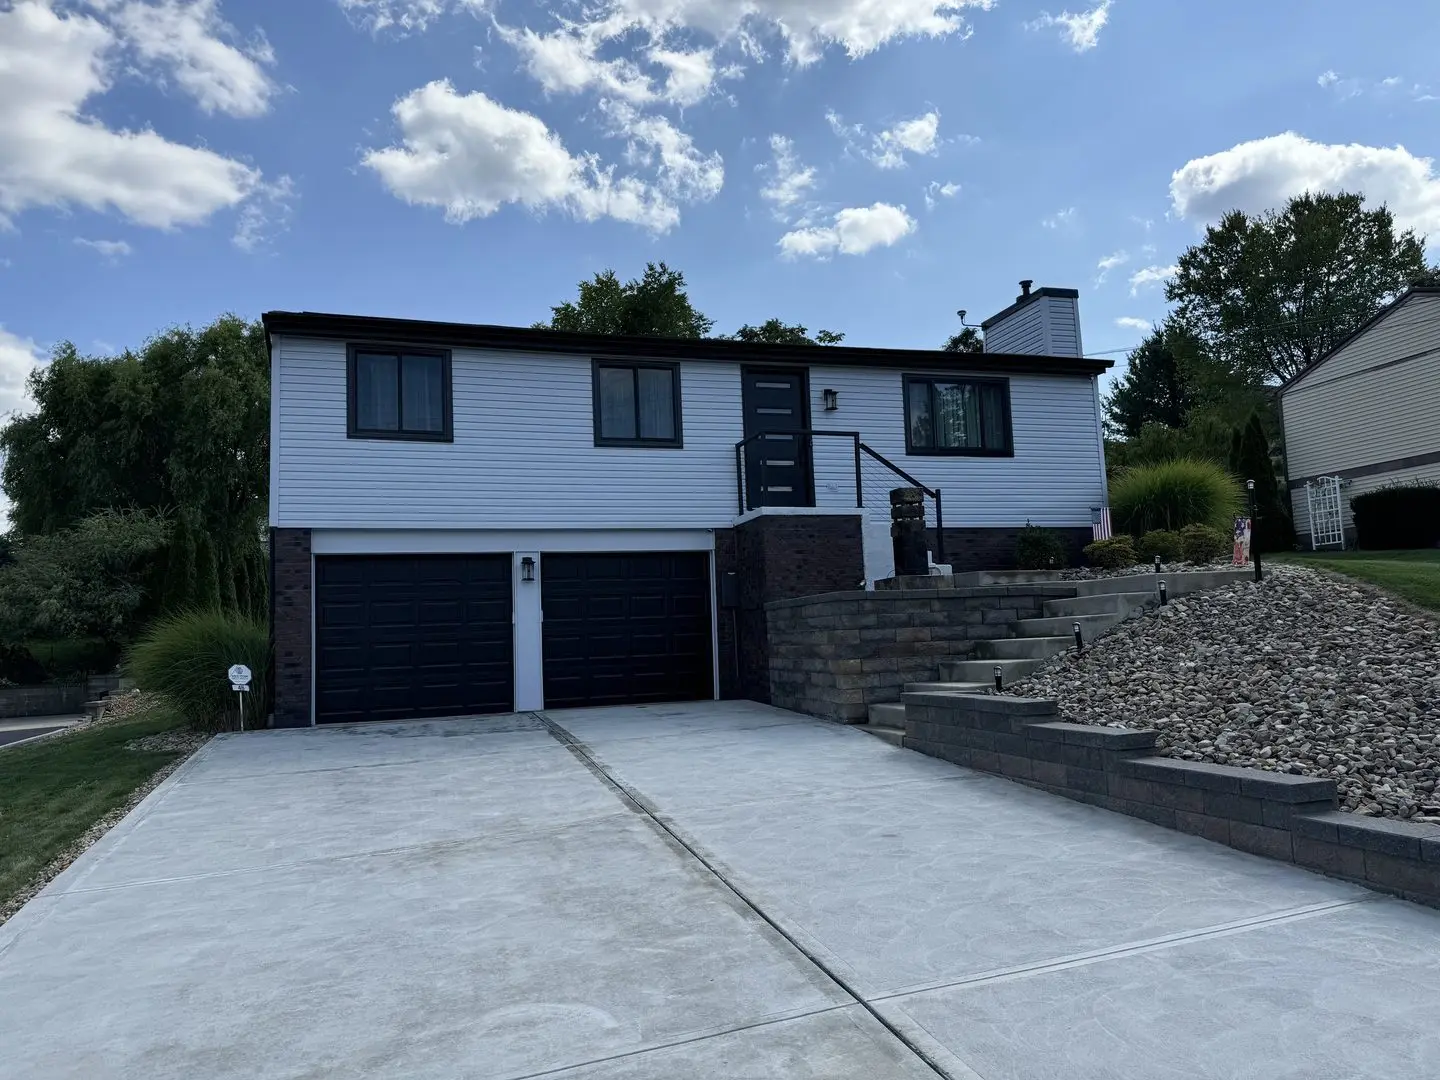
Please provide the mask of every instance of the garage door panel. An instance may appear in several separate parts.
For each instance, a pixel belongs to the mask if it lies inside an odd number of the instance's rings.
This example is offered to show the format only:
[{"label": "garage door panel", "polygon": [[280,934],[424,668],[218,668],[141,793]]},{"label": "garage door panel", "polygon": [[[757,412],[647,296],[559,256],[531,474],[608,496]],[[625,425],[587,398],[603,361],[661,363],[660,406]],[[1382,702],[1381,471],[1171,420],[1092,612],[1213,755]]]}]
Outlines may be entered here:
[{"label": "garage door panel", "polygon": [[541,562],[545,703],[550,708],[706,699],[713,696],[709,571],[707,552],[543,555]]},{"label": "garage door panel", "polygon": [[322,556],[317,559],[317,720],[321,723],[396,719],[506,711],[513,709],[513,642],[510,556]]}]

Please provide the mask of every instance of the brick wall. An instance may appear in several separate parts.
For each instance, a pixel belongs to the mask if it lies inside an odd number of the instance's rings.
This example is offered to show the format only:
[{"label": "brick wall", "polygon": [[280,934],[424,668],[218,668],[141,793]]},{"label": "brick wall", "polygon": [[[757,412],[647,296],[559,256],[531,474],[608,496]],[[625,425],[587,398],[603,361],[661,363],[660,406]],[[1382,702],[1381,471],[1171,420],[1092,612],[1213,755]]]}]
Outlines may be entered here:
[{"label": "brick wall", "polygon": [[[952,565],[956,573],[980,570],[1007,570],[1016,568],[1016,545],[1022,528],[948,528],[944,529],[945,539],[944,562]],[[1092,541],[1093,536],[1090,528],[1056,529],[1066,544],[1069,560],[1067,565],[1078,566],[1083,564],[1083,548]],[[939,553],[935,543],[935,531],[932,527],[928,532],[931,550],[939,561]]]},{"label": "brick wall", "polygon": [[274,724],[277,728],[311,726],[312,646],[312,555],[310,530],[274,528],[271,532],[271,591],[272,637],[274,644]]},{"label": "brick wall", "polygon": [[1122,813],[1256,854],[1278,859],[1440,908],[1440,826],[1366,817],[1337,811],[1336,785],[1328,780],[1155,756],[1157,732],[1059,723],[1057,706],[1051,701],[995,696],[906,695],[905,747],[977,770],[996,773],[1046,791]]},{"label": "brick wall", "polygon": [[[736,624],[739,674],[731,679],[736,695],[763,702],[771,701],[770,654],[766,605],[775,601],[854,588],[865,577],[860,515],[856,514],[760,514],[733,529],[733,568],[738,572],[740,609],[720,622]],[[721,548],[721,534],[717,532],[717,573],[725,570]],[[722,652],[722,665],[735,669],[733,652],[728,666]]]},{"label": "brick wall", "polygon": [[768,620],[770,703],[835,721],[864,720],[871,704],[900,702],[904,684],[939,681],[941,662],[971,658],[975,641],[1013,636],[1013,625],[1017,620],[1041,617],[1043,602],[1075,595],[1075,589],[1052,585],[849,592],[769,604],[766,613]]}]

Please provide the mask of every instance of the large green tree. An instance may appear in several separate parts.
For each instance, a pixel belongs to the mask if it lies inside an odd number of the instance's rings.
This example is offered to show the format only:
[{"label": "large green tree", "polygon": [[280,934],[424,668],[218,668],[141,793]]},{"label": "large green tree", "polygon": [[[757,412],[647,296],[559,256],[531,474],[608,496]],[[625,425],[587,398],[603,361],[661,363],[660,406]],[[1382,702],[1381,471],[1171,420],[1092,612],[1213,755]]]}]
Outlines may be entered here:
[{"label": "large green tree", "polygon": [[708,335],[715,324],[693,306],[686,291],[684,275],[663,263],[648,263],[643,277],[622,283],[612,269],[597,273],[592,280],[579,282],[577,299],[553,306],[551,320],[535,324],[535,328],[600,334],[684,338],[700,338]]},{"label": "large green tree", "polygon": [[1428,270],[1424,255],[1424,239],[1410,230],[1396,231],[1392,213],[1383,205],[1367,210],[1360,194],[1306,194],[1291,199],[1283,209],[1255,215],[1233,210],[1206,231],[1204,240],[1183,253],[1165,293],[1184,322],[1197,333],[1212,355],[1243,383],[1285,381],[1304,371]]},{"label": "large green tree", "polygon": [[1202,345],[1181,321],[1173,318],[1157,327],[1129,354],[1125,374],[1117,380],[1105,400],[1106,423],[1113,435],[1128,439],[1136,438],[1147,424],[1158,424],[1172,429],[1184,426],[1196,404],[1190,375],[1197,365]]},{"label": "large green tree", "polygon": [[948,338],[942,347],[942,351],[961,353],[978,354],[984,352],[984,340],[982,331],[974,327],[965,327],[960,331]]},{"label": "large green tree", "polygon": [[[0,428],[1,484],[12,502],[11,521],[18,537],[56,534],[101,511],[147,510],[184,520],[181,538],[189,548],[193,537],[205,536],[222,557],[216,571],[223,576],[232,576],[231,551],[253,560],[262,542],[268,495],[269,358],[262,326],[227,314],[204,328],[173,328],[116,357],[88,357],[67,342],[56,348],[51,362],[31,374],[28,387],[37,407],[30,415],[12,418]],[[166,576],[157,565],[154,591],[164,591],[169,605],[181,605],[185,587],[194,582],[193,554],[179,552],[177,573]]]},{"label": "large green tree", "polygon": [[778,318],[771,318],[759,326],[745,325],[731,335],[721,335],[722,339],[753,343],[810,345],[839,345],[844,339],[844,334],[826,330],[819,330],[812,336],[805,326],[786,324]]}]

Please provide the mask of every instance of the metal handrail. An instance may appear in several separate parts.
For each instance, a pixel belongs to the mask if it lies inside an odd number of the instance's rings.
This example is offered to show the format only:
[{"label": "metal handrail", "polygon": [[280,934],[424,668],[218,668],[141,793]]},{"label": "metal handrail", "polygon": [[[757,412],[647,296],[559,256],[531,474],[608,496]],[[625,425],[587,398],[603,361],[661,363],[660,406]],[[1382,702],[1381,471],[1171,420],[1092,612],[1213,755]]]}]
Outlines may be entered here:
[{"label": "metal handrail", "polygon": [[[810,438],[817,436],[846,438],[853,441],[856,484],[856,508],[863,507],[863,489],[860,451],[862,446],[860,432],[805,429],[787,431],[773,430],[758,432],[736,443],[737,486],[739,506],[742,515],[752,509],[748,499],[747,474],[744,463],[744,448],[750,443],[773,435],[794,436]],[[766,488],[766,472],[768,465],[762,458],[759,477],[762,493]]]},{"label": "metal handrail", "polygon": [[860,443],[858,449],[878,462],[934,500],[936,509],[936,561],[940,564],[945,564],[945,544],[943,522],[943,498],[940,489],[933,489],[927,486],[866,444]]}]

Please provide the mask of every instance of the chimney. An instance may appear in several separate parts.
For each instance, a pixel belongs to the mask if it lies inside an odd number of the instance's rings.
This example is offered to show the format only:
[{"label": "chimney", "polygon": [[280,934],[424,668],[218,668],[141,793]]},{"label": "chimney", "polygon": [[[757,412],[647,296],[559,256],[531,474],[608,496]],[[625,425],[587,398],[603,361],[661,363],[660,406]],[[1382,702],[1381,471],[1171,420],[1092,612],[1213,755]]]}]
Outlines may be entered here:
[{"label": "chimney", "polygon": [[1083,356],[1078,305],[1079,290],[1045,287],[1034,289],[1033,278],[1020,281],[1021,294],[1012,305],[983,322],[986,352],[1030,355]]}]

